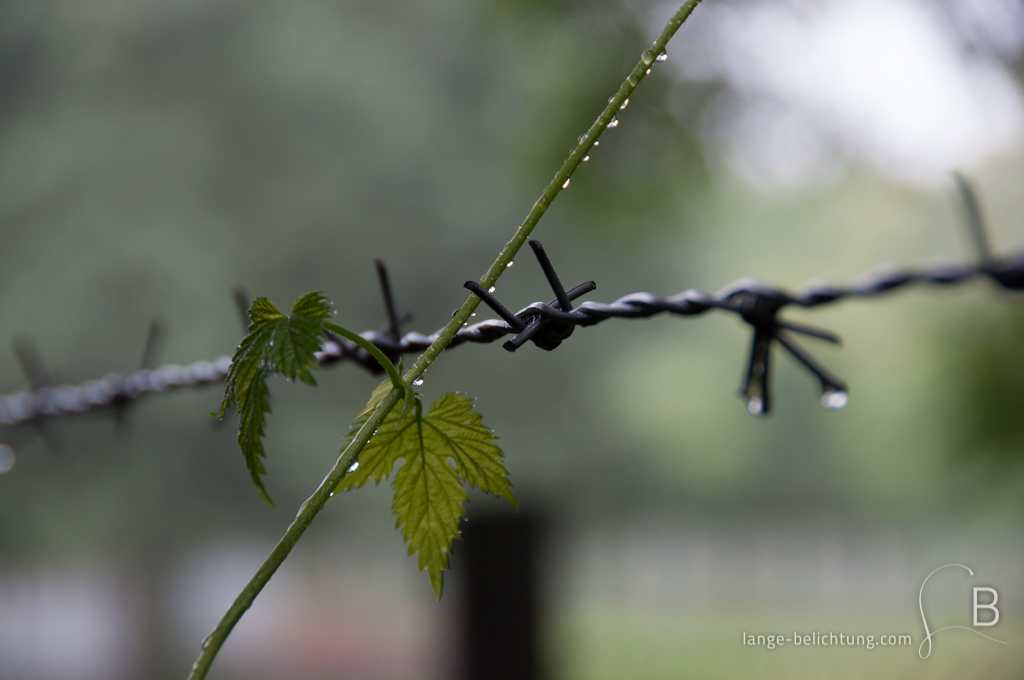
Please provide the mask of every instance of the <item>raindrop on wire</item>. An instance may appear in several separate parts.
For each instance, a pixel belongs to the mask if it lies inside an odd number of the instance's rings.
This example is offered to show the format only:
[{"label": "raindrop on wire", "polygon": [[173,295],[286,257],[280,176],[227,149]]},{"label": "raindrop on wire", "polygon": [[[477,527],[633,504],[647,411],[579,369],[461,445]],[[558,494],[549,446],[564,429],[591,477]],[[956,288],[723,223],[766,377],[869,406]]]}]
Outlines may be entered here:
[{"label": "raindrop on wire", "polygon": [[843,408],[847,405],[849,398],[848,393],[843,390],[827,390],[822,394],[821,403],[824,408],[834,410],[838,410]]},{"label": "raindrop on wire", "polygon": [[747,403],[747,409],[752,415],[759,416],[764,415],[764,403],[761,397],[757,396],[752,396]]}]

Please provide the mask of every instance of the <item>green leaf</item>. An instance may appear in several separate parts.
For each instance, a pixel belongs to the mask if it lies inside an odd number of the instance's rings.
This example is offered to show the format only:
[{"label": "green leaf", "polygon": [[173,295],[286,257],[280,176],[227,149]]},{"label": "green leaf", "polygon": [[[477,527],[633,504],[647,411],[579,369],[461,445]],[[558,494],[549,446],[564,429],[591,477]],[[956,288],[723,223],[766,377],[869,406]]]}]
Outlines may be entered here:
[{"label": "green leaf", "polygon": [[238,442],[252,481],[266,502],[273,505],[260,478],[266,474],[261,458],[265,457],[262,439],[265,433],[266,414],[271,412],[265,378],[272,372],[279,372],[292,380],[299,380],[312,385],[316,384],[310,370],[318,364],[314,353],[321,349],[323,338],[322,324],[331,312],[330,302],[318,291],[301,296],[293,305],[290,316],[283,315],[270,300],[264,297],[256,297],[249,311],[251,324],[235,352],[225,382],[225,391],[219,413],[213,414],[220,419],[232,405],[237,404],[239,413]]},{"label": "green leaf", "polygon": [[269,361],[275,369],[291,380],[299,379],[310,385],[316,384],[309,369],[317,365],[314,353],[321,349],[323,337],[322,323],[331,313],[330,303],[320,292],[311,292],[297,299],[292,307],[292,312],[288,319],[276,320],[269,352]]},{"label": "green leaf", "polygon": [[[419,570],[426,569],[436,595],[440,598],[443,585],[443,571],[448,568],[453,539],[457,538],[459,520],[464,514],[463,504],[468,498],[464,485],[468,484],[517,505],[499,447],[494,444],[496,438],[482,422],[482,416],[472,410],[472,399],[460,394],[448,393],[435,401],[427,415],[422,416],[420,407],[413,416],[396,405],[360,453],[358,461],[337,486],[335,493],[362,486],[372,479],[377,483],[389,476],[399,459],[405,460],[391,484],[394,490],[393,511],[409,548],[409,554],[417,553]],[[365,419],[376,404],[386,393],[383,382],[375,391],[361,418]]]},{"label": "green leaf", "polygon": [[357,420],[363,420],[371,414],[381,400],[388,395],[394,386],[392,381],[389,377],[375,387],[371,394],[371,396],[363,410],[357,415]]}]

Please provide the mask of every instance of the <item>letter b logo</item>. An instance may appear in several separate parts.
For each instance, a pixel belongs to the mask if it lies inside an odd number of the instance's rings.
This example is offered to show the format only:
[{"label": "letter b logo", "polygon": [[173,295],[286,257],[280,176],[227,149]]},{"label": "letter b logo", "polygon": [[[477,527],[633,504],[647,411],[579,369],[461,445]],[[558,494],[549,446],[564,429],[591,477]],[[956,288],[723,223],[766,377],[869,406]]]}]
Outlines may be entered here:
[{"label": "letter b logo", "polygon": [[[980,626],[993,626],[999,621],[1000,615],[999,611],[996,606],[998,599],[997,591],[993,588],[989,587],[973,587],[973,625],[977,627]],[[990,609],[993,613],[993,618],[989,621],[979,621],[979,609]],[[979,603],[979,592],[986,592],[991,594],[991,601],[987,603]]]}]

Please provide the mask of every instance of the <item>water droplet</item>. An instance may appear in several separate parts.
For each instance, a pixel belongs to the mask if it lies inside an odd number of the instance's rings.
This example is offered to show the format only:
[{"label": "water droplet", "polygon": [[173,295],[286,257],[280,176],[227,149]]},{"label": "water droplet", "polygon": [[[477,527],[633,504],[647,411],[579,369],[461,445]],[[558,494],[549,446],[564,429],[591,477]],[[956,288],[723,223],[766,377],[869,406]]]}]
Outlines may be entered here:
[{"label": "water droplet", "polygon": [[347,473],[351,473],[357,470],[359,466],[359,463],[360,462],[356,461],[348,468]]},{"label": "water droplet", "polygon": [[585,157],[581,160],[584,162],[588,162],[590,158],[590,157],[588,154],[587,156],[583,156]]},{"label": "water droplet", "polygon": [[653,63],[655,59],[654,54],[653,56],[649,50],[642,53],[642,60],[644,64],[649,66]]},{"label": "water droplet", "polygon": [[419,378],[415,380],[411,383],[415,386],[421,386],[425,383],[423,378]]},{"label": "water droplet", "polygon": [[651,69],[648,68],[645,73],[646,75],[650,75]]},{"label": "water droplet", "polygon": [[614,99],[614,95],[612,96],[610,96],[607,101],[609,102],[607,103],[612,103],[612,102]]},{"label": "water droplet", "polygon": [[333,498],[335,494],[335,492],[333,491],[329,493],[329,498]]},{"label": "water droplet", "polygon": [[569,186],[570,182],[570,180],[568,179],[563,183],[562,188],[565,189]]},{"label": "water droplet", "polygon": [[582,134],[578,137],[578,144],[582,144],[586,141],[587,135],[586,133]]},{"label": "water droplet", "polygon": [[513,266],[514,262],[515,261],[510,261],[506,266],[506,268],[510,268]]},{"label": "water droplet", "polygon": [[622,104],[620,107],[620,111],[621,110],[625,109],[628,105],[629,103],[629,99],[627,98]]},{"label": "water droplet", "polygon": [[848,404],[849,397],[847,392],[843,390],[835,390],[829,389],[822,394],[821,401],[822,406],[828,409],[837,410],[844,408]]},{"label": "water droplet", "polygon": [[491,286],[488,290],[488,292],[493,294],[496,290],[496,288],[495,286]]},{"label": "water droplet", "polygon": [[608,123],[607,128],[610,128],[609,129],[617,127],[619,124],[618,118],[614,118]]},{"label": "water droplet", "polygon": [[9,472],[14,467],[16,460],[15,453],[12,447],[6,444],[0,444],[0,474]]},{"label": "water droplet", "polygon": [[595,147],[599,146],[599,141],[595,141],[593,145]]},{"label": "water droplet", "polygon": [[668,57],[667,52],[663,51],[656,57],[656,62],[663,62],[667,61]]},{"label": "water droplet", "polygon": [[760,396],[753,396],[748,401],[747,406],[748,410],[752,415],[759,416],[764,414],[764,403]]}]

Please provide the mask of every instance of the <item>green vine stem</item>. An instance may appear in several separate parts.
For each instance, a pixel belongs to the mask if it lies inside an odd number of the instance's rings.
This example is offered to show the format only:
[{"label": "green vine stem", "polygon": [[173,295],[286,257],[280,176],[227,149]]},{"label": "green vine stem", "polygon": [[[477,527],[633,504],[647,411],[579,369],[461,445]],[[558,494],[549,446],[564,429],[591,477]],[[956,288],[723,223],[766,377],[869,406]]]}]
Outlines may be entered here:
[{"label": "green vine stem", "polygon": [[382,351],[371,343],[357,334],[341,326],[328,322],[324,322],[324,327],[328,330],[355,343],[372,355],[385,370],[392,381],[393,388],[399,391],[406,402],[406,409],[411,408],[416,399],[414,391],[411,385],[411,379],[404,380],[394,365]]},{"label": "green vine stem", "polygon": [[[295,518],[268,557],[238,596],[212,632],[203,642],[200,654],[193,666],[187,680],[202,680],[224,642],[238,621],[286,558],[304,532],[333,495],[334,490],[387,415],[403,396],[399,389],[392,389],[358,430],[314,493],[302,504]],[[548,208],[635,89],[665,50],[668,42],[701,0],[686,0],[637,64],[555,175],[514,235],[479,282],[486,289],[494,285],[525,242]],[[406,373],[402,382],[407,384],[418,378],[447,346],[480,303],[480,299],[472,293],[437,338]]]}]

